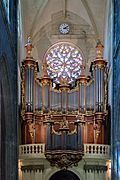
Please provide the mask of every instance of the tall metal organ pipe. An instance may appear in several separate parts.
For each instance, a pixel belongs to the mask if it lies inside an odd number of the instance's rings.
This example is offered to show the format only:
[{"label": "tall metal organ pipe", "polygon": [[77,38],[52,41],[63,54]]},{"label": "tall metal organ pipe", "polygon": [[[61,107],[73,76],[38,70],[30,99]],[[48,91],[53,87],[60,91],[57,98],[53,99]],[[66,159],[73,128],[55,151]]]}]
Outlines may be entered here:
[{"label": "tall metal organ pipe", "polygon": [[34,143],[35,141],[34,118],[35,103],[34,102],[35,97],[34,94],[35,84],[36,66],[36,62],[34,58],[32,56],[32,51],[33,45],[32,45],[30,37],[28,37],[28,41],[26,45],[25,44],[26,52],[26,57],[23,61],[22,64],[23,72],[23,76],[24,82],[22,86],[23,88],[22,95],[24,99],[24,102],[22,102],[23,111],[24,113],[23,120],[24,120],[22,124],[22,131],[23,133],[22,142],[26,144]]},{"label": "tall metal organ pipe", "polygon": [[66,113],[68,110],[68,94],[69,88],[66,86],[62,86],[60,87],[61,95],[61,109],[63,113]]},{"label": "tall metal organ pipe", "polygon": [[83,75],[82,74],[78,80],[78,84],[79,94],[79,102],[78,100],[79,112],[80,112],[84,113],[86,110],[86,102],[87,98],[86,100],[87,96],[87,90],[86,92],[87,88],[86,90],[87,86],[87,78]]},{"label": "tall metal organ pipe", "polygon": [[34,92],[34,67],[26,66],[25,71],[25,111],[28,112],[32,112],[33,110],[33,98],[34,94],[33,96]]},{"label": "tall metal organ pipe", "polygon": [[104,59],[103,60],[102,53],[103,45],[99,42],[96,47],[97,49],[97,56],[94,62],[93,61],[94,69],[94,97],[95,95],[94,108],[95,112],[104,112],[105,100],[105,82],[104,80],[105,74],[107,63]]},{"label": "tall metal organ pipe", "polygon": [[43,79],[42,82],[42,109],[44,113],[48,113],[48,112],[50,109],[50,80],[48,79]]},{"label": "tall metal organ pipe", "polygon": [[27,51],[26,59],[23,61],[24,73],[25,78],[24,76],[25,82],[24,81],[25,85],[25,111],[28,112],[33,112],[34,102],[33,104],[34,98],[34,92],[35,80],[35,76],[36,62],[31,55],[31,52],[33,47],[31,43],[31,41],[30,43],[28,39],[28,42],[25,47],[26,47],[26,53]]}]

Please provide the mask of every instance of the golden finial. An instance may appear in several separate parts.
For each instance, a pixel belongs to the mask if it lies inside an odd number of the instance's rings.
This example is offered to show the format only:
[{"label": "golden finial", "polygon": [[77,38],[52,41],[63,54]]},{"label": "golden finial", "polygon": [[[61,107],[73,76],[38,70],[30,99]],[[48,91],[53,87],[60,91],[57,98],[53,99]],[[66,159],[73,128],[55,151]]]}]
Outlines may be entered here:
[{"label": "golden finial", "polygon": [[103,53],[103,50],[104,46],[102,44],[100,40],[97,41],[97,47],[96,45],[97,51],[97,58],[101,58]]},{"label": "golden finial", "polygon": [[26,57],[32,57],[31,54],[33,46],[34,47],[31,42],[31,37],[29,35],[27,42],[26,46],[25,44],[26,52]]}]

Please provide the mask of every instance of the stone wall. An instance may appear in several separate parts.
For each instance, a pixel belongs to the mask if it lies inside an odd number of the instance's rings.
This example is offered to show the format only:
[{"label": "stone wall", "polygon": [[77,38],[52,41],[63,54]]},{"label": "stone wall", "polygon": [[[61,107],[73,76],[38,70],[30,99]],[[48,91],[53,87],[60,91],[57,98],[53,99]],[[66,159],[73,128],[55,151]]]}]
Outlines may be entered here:
[{"label": "stone wall", "polygon": [[8,23],[7,13],[6,13],[3,1],[0,1],[0,129],[1,127],[0,134],[0,163],[1,161],[0,168],[0,179],[3,180],[17,180],[17,126],[17,114],[18,110],[17,105],[17,1],[15,0],[11,0],[9,5],[9,21]]},{"label": "stone wall", "polygon": [[120,31],[119,33],[120,25],[120,10],[119,12],[120,5],[120,1],[118,0],[114,0],[114,16],[113,39],[113,107],[112,112],[113,110],[112,123],[112,179],[116,180],[120,179],[120,170],[119,172],[120,164]]}]

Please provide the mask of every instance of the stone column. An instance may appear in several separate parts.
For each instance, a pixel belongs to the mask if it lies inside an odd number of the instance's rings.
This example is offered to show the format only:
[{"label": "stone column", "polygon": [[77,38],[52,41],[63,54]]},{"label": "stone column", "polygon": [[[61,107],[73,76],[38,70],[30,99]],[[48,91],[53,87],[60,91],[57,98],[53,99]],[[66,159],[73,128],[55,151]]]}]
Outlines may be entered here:
[{"label": "stone column", "polygon": [[42,173],[44,169],[44,165],[26,165],[28,166],[23,166],[21,167],[22,173],[22,179],[20,180],[42,180]]},{"label": "stone column", "polygon": [[105,180],[106,178],[106,173],[105,173],[107,169],[108,168],[104,165],[92,165],[88,164],[90,165],[84,165],[84,169],[86,174],[86,180],[89,180],[87,179],[92,180]]},{"label": "stone column", "polygon": [[22,180],[30,180],[30,171],[26,170],[22,171]]},{"label": "stone column", "polygon": [[35,172],[36,171],[32,170],[30,172],[30,180],[35,180]]},{"label": "stone column", "polygon": [[37,170],[35,173],[35,180],[42,180],[43,179],[42,176],[42,170]]},{"label": "stone column", "polygon": [[21,163],[22,162],[18,161],[18,174],[19,180],[22,180],[22,174],[21,167]]}]

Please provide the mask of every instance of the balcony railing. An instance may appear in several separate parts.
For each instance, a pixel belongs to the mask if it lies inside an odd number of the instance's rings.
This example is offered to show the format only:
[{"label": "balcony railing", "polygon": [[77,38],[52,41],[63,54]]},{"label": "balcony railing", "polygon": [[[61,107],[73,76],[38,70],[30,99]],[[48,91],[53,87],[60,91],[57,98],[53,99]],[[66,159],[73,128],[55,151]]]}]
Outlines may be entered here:
[{"label": "balcony railing", "polygon": [[[109,145],[97,144],[84,144],[84,158],[91,158],[110,159],[110,147]],[[28,159],[39,158],[45,158],[44,154],[45,152],[45,144],[27,144],[25,145],[20,145],[19,148],[19,158],[22,159],[26,159],[30,158]]]},{"label": "balcony railing", "polygon": [[93,156],[93,158],[108,159],[110,158],[110,146],[109,145],[97,144],[84,144],[84,158],[92,158]]},{"label": "balcony railing", "polygon": [[29,158],[45,158],[44,154],[45,150],[45,144],[28,144],[24,145],[20,145],[19,148],[19,157],[20,159]]}]

